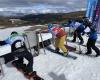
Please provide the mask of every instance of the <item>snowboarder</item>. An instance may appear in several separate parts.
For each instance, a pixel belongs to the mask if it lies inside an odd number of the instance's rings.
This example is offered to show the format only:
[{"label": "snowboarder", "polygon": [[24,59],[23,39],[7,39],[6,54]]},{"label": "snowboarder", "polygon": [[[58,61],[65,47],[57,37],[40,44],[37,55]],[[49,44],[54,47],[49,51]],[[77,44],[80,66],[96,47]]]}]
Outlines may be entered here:
[{"label": "snowboarder", "polygon": [[[13,31],[10,36],[11,37],[9,37],[4,41],[3,42],[7,43],[5,44],[10,44],[11,46],[11,50],[12,52],[8,54],[14,55],[13,56],[15,60],[17,57],[17,60],[13,61],[12,64],[16,67],[23,70],[24,71],[26,76],[34,75],[34,77],[38,77],[39,79],[39,77],[36,73],[36,71],[33,71],[33,58],[32,54],[28,51],[24,42],[24,38],[21,34],[20,36],[16,31]],[[11,57],[10,56],[5,58],[5,62],[7,63]],[[24,65],[24,57],[28,62],[27,66],[25,63]]]},{"label": "snowboarder", "polygon": [[63,51],[63,55],[66,56],[68,55],[68,51],[64,45],[65,40],[66,36],[66,32],[64,32],[64,30],[60,27],[53,27],[53,24],[49,23],[48,26],[48,31],[52,33],[52,35],[55,39],[55,52],[57,52],[58,53],[60,49]]},{"label": "snowboarder", "polygon": [[89,29],[90,27],[89,39],[88,37],[87,48],[87,52],[85,54],[87,55],[92,53],[91,47],[94,51],[95,49],[96,54],[97,52],[96,56],[97,58],[100,54],[100,51],[95,45],[97,38],[97,32],[96,27],[96,23],[94,21],[93,23],[89,22],[88,25]]},{"label": "snowboarder", "polygon": [[72,42],[75,42],[76,41],[76,37],[78,37],[80,41],[80,44],[83,44],[84,42],[82,36],[83,32],[84,34],[85,25],[84,27],[83,23],[77,22],[76,21],[74,25],[75,29],[74,34],[73,33],[73,38]]}]

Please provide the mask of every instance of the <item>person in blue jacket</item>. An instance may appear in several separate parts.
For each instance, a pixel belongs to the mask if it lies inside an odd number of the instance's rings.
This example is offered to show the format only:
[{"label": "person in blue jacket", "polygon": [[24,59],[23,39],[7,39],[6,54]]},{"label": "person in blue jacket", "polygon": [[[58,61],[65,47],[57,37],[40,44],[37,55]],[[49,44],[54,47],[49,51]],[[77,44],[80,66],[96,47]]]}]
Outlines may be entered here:
[{"label": "person in blue jacket", "polygon": [[84,34],[85,25],[84,27],[83,23],[80,23],[76,28],[75,32],[74,30],[73,38],[72,42],[75,42],[76,41],[76,37],[78,37],[80,41],[80,44],[83,44],[84,42],[83,38],[82,37],[83,32]]},{"label": "person in blue jacket", "polygon": [[87,55],[92,53],[92,50],[91,49],[95,50],[96,54],[97,52],[96,56],[97,58],[100,54],[100,51],[95,45],[97,38],[97,32],[96,27],[96,23],[94,21],[93,23],[89,22],[89,26],[88,26],[90,29],[90,31],[88,40],[87,45],[87,52],[84,54],[88,54]]}]

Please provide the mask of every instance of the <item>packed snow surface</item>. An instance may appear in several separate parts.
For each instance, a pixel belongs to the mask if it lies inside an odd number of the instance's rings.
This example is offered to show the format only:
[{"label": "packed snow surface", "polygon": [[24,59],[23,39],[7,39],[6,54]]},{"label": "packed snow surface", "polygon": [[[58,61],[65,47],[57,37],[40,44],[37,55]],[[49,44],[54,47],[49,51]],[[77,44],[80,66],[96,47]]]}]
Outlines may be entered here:
[{"label": "packed snow surface", "polygon": [[[40,51],[40,55],[36,57],[34,57],[34,63],[33,70],[37,71],[37,74],[43,78],[45,79],[43,80],[100,80],[100,57],[94,58],[93,58],[86,56],[79,55],[74,52],[69,52],[69,54],[79,57],[75,60],[69,58],[63,57],[57,54],[51,52],[45,49],[46,51],[46,55],[43,50],[42,48]],[[15,69],[11,64],[12,63],[7,63],[9,64],[3,65],[3,67],[5,76],[3,77],[1,74],[0,79],[1,80],[27,80],[23,75],[23,74]],[[0,36],[1,39],[1,37],[2,36],[2,38],[3,38],[7,37],[10,32],[8,31],[12,31],[16,29],[21,30],[26,29],[26,27],[22,27],[18,28],[12,28],[8,29],[0,30],[0,34],[6,31],[6,33],[4,34]],[[78,44],[74,43],[69,43],[68,41],[68,45],[75,46],[77,47],[77,51],[78,49]],[[83,44],[86,44],[88,38],[87,36],[83,36],[84,38],[85,43]],[[85,52],[86,52],[86,47],[81,46],[82,51]],[[95,44],[99,47],[100,50],[100,43],[98,43]],[[100,35],[98,35],[99,39],[98,37],[98,42],[99,42],[100,38]],[[53,48],[54,50],[54,46],[53,45],[49,45]],[[93,55],[95,55],[95,53],[93,50]],[[6,48],[1,49],[4,50],[6,50]],[[67,37],[70,39],[71,39],[71,37]],[[46,35],[45,36],[47,39]],[[1,50],[0,53],[1,55]]]}]

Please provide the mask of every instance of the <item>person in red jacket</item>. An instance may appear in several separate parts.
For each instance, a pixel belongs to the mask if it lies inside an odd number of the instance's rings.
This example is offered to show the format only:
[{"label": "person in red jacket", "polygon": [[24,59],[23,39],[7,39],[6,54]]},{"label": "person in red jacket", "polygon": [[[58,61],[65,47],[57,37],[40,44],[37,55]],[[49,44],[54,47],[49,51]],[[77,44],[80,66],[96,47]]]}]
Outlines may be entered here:
[{"label": "person in red jacket", "polygon": [[68,52],[67,48],[64,46],[64,44],[66,36],[66,32],[60,27],[53,27],[53,25],[52,24],[48,24],[48,31],[52,33],[52,34],[55,39],[55,52],[57,52],[58,53],[60,49],[63,51],[63,55],[66,56],[67,56]]}]

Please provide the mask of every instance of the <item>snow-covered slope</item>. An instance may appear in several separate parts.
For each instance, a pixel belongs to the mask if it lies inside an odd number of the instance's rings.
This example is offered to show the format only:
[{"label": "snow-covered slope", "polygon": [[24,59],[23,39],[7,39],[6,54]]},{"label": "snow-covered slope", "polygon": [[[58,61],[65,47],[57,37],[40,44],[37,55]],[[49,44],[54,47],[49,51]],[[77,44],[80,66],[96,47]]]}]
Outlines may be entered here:
[{"label": "snow-covered slope", "polygon": [[[45,79],[46,80],[100,80],[100,72],[99,74],[100,70],[100,57],[96,58],[91,58],[84,56],[80,56],[74,53],[69,53],[77,56],[78,56],[78,59],[74,60],[62,57],[63,56],[58,55],[48,51],[45,52],[48,54],[44,55],[42,50],[41,53],[39,56],[34,58],[34,64],[33,69],[37,71],[38,72],[38,76],[39,75]],[[1,79],[4,80],[28,80],[26,79],[25,79],[23,75],[10,65],[10,63],[8,64],[3,66],[5,74],[5,76]]]},{"label": "snow-covered slope", "polygon": [[[42,48],[40,51],[40,55],[36,57],[34,57],[34,64],[33,68],[36,72],[37,70],[38,75],[42,77],[46,80],[100,80],[100,57],[94,58],[93,58],[86,56],[79,55],[73,52],[69,52],[69,54],[79,57],[75,60],[63,57],[57,54],[51,52],[45,49],[46,50],[46,54],[45,55]],[[10,63],[6,64],[8,65],[3,65],[5,75],[3,78],[1,75],[0,79],[1,78],[0,80],[27,80],[24,76],[13,67],[12,67]],[[87,40],[86,36],[84,36],[85,42],[85,44]],[[86,48],[81,46],[82,50],[86,50]],[[76,45],[78,49],[78,45],[77,44],[72,44],[74,45],[72,46]],[[53,48],[55,47],[53,45],[49,45]],[[97,37],[99,37],[98,42],[100,39],[100,35]],[[71,43],[68,43],[68,45],[72,45]],[[100,43],[97,43],[97,45],[100,45]],[[70,38],[71,40],[71,37],[67,37]],[[93,54],[95,54],[94,51]]]},{"label": "snow-covered slope", "polygon": [[16,27],[3,29],[0,29],[0,40],[4,40],[5,39],[10,35],[12,31],[19,31],[17,32],[21,33],[25,30],[30,28],[31,27],[33,26],[19,26],[21,27]]}]

